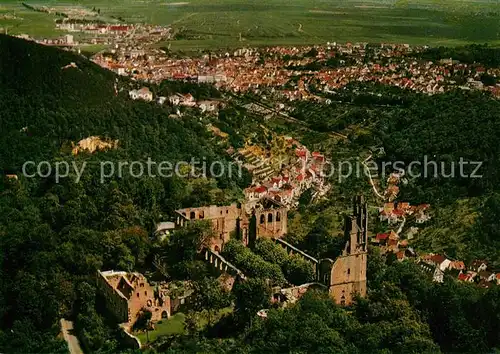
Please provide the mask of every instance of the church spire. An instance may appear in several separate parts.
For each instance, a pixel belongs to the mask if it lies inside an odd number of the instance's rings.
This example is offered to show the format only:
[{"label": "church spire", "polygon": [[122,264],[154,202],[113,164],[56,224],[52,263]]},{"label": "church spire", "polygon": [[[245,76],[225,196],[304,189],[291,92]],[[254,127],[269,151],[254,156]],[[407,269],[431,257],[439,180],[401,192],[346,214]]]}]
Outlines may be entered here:
[{"label": "church spire", "polygon": [[349,216],[346,216],[345,223],[345,230],[346,246],[344,250],[344,255],[354,254],[367,251],[367,230],[368,224],[367,205],[362,196],[356,196],[353,201],[353,215]]}]

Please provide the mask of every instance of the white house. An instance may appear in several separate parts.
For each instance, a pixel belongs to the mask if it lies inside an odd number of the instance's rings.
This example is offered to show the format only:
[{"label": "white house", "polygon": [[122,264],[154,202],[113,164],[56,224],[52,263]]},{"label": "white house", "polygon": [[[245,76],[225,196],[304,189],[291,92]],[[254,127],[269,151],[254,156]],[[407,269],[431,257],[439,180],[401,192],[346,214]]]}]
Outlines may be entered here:
[{"label": "white house", "polygon": [[487,269],[487,265],[486,262],[479,260],[475,260],[470,264],[468,268],[473,271],[478,273],[479,272],[484,271]]},{"label": "white house", "polygon": [[202,112],[212,112],[216,111],[218,106],[218,102],[216,101],[201,101],[197,103]]},{"label": "white house", "polygon": [[182,97],[180,94],[176,94],[168,97],[170,103],[175,106],[179,105],[181,101]]},{"label": "white house", "polygon": [[433,281],[436,282],[443,283],[444,281],[444,271],[442,270],[438,267],[436,267],[434,272],[433,275]]},{"label": "white house", "polygon": [[189,107],[193,107],[196,106],[196,102],[193,96],[189,93],[186,94],[182,95],[181,96],[180,105]]},{"label": "white house", "polygon": [[136,100],[140,99],[143,100],[148,101],[152,101],[153,97],[153,95],[151,91],[146,87],[144,87],[138,90],[133,90],[129,91],[129,95],[131,99]]}]

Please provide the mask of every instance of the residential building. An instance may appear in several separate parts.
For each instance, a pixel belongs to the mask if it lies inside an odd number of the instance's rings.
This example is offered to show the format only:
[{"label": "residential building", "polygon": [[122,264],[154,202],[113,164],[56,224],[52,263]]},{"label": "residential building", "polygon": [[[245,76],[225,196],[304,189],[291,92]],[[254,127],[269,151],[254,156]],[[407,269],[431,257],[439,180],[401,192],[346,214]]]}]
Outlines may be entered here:
[{"label": "residential building", "polygon": [[468,269],[477,273],[483,271],[487,269],[487,264],[485,261],[479,260],[475,260],[469,264]]},{"label": "residential building", "polygon": [[133,90],[129,91],[129,95],[131,99],[136,100],[141,99],[139,100],[149,101],[147,102],[152,101],[153,97],[153,95],[151,91],[146,87],[144,87],[138,90]]}]

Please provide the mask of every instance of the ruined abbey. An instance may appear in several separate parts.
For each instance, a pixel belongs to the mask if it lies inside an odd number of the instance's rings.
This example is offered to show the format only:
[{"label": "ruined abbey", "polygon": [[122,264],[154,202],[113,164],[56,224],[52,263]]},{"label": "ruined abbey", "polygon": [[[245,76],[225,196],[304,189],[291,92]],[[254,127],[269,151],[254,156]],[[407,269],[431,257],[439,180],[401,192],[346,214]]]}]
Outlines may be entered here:
[{"label": "ruined abbey", "polygon": [[[287,208],[273,200],[265,198],[251,205],[243,205],[233,204],[229,206],[213,206],[181,209],[176,211],[177,215],[176,226],[181,227],[191,220],[211,220],[216,236],[212,241],[210,247],[205,256],[206,260],[213,261],[215,266],[222,271],[235,268],[228,263],[226,264],[218,254],[231,237],[239,237],[245,245],[251,247],[257,238],[266,237],[272,239],[290,253],[296,254],[310,262],[316,273],[316,284],[324,286],[339,305],[348,305],[352,303],[356,293],[363,297],[366,295],[367,237],[368,220],[366,203],[361,196],[354,198],[353,214],[345,217],[345,226],[344,230],[345,246],[341,255],[335,260],[327,258],[318,260],[281,239],[287,232]],[[241,274],[239,270],[235,269],[233,274]]]},{"label": "ruined abbey", "polygon": [[320,272],[319,276],[323,278],[323,283],[328,285],[328,290],[337,303],[344,305],[348,305],[352,303],[354,294],[358,294],[363,297],[366,295],[366,286],[367,280],[366,276],[367,260],[367,229],[368,225],[366,204],[361,197],[357,197],[354,201],[353,215],[345,217],[345,224],[344,235],[346,242],[345,247],[342,254],[334,261],[330,259],[324,259],[320,261]]},{"label": "ruined abbey", "polygon": [[230,239],[232,235],[238,236],[247,246],[252,244],[256,239],[261,237],[280,238],[287,233],[287,208],[275,200],[264,198],[257,202],[249,204],[232,204],[228,206],[212,206],[180,209],[176,211],[177,215],[176,225],[181,226],[192,220],[210,220],[217,237],[212,240],[211,249],[216,252],[220,251],[225,243]]}]

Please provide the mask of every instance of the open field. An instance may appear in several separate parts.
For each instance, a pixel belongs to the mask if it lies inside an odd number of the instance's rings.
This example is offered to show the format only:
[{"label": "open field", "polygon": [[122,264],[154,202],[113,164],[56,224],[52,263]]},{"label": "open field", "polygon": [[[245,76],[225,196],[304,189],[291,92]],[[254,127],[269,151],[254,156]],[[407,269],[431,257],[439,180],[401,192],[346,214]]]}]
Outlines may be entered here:
[{"label": "open field", "polygon": [[[157,339],[162,336],[165,336],[179,334],[183,334],[185,331],[185,323],[186,315],[180,312],[173,315],[167,320],[163,320],[155,325],[155,329],[147,334],[144,332],[136,333],[136,335],[143,344],[154,342]],[[223,316],[228,314],[233,311],[232,307],[227,307],[218,311],[213,318],[213,323],[214,323]],[[200,317],[198,319],[198,326],[202,328],[208,325],[208,321],[206,313],[198,313]]]},{"label": "open field", "polygon": [[149,342],[153,342],[159,337],[167,335],[182,334],[184,333],[184,325],[185,315],[182,313],[177,313],[167,320],[164,320],[160,323],[155,325],[155,330],[151,331],[147,334],[143,332],[136,334],[139,339],[141,343],[145,344]]},{"label": "open field", "polygon": [[[145,22],[163,25],[171,25],[177,31],[176,40],[171,43],[171,49],[186,50],[213,48],[240,47],[246,45],[300,45],[330,42],[364,41],[371,42],[392,42],[450,46],[471,43],[489,43],[500,46],[500,7],[497,0],[446,0],[370,1],[270,0],[259,2],[247,0],[195,0],[191,1],[161,0],[81,0],[77,1],[35,0],[27,3],[40,6],[60,7],[83,6],[89,9],[99,8],[101,16],[120,18],[125,22]],[[45,36],[53,34],[49,26],[56,16],[25,11],[19,1],[7,0],[0,5],[0,15],[13,12],[24,20],[0,20],[0,27],[9,27],[10,32]]]}]

